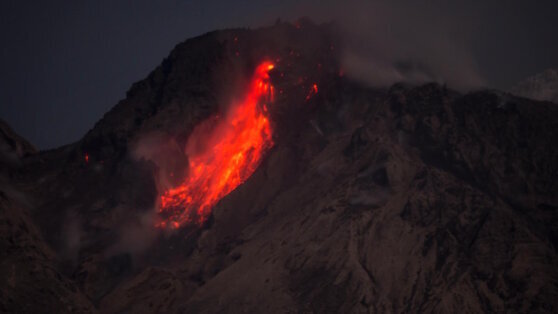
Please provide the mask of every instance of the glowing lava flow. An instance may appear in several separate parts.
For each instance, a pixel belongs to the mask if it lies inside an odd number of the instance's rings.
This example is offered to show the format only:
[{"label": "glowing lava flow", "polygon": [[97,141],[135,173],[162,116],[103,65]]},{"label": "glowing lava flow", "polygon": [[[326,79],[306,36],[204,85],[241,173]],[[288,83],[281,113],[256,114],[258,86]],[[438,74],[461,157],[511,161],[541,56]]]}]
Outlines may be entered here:
[{"label": "glowing lava flow", "polygon": [[[188,140],[186,150],[189,160],[189,170],[188,175],[183,183],[176,187],[168,190],[161,195],[159,211],[161,221],[157,223],[158,227],[172,227],[177,228],[186,223],[195,222],[202,224],[208,217],[213,206],[221,199],[250,177],[260,163],[265,152],[273,146],[271,127],[267,115],[266,103],[273,100],[274,87],[270,84],[268,72],[275,66],[269,62],[264,62],[258,66],[249,86],[247,93],[241,102],[232,106],[231,111],[227,116],[217,122],[217,126],[207,135],[202,125],[196,127]],[[198,149],[201,142],[207,145],[205,149]]]}]

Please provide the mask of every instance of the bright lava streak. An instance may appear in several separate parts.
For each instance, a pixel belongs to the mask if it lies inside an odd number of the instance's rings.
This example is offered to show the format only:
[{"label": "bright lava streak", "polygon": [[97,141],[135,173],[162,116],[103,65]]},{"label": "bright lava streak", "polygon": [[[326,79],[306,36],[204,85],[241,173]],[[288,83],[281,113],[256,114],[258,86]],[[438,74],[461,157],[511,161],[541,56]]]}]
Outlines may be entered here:
[{"label": "bright lava streak", "polygon": [[[275,67],[271,62],[264,62],[257,67],[244,98],[238,103],[233,105],[229,114],[222,118],[218,118],[216,125],[208,135],[202,125],[197,126],[189,137],[186,150],[189,160],[188,175],[180,185],[167,190],[160,196],[159,215],[160,221],[155,225],[163,228],[168,227],[176,228],[192,222],[201,224],[206,221],[214,205],[221,199],[249,178],[257,168],[266,152],[273,146],[272,135],[266,104],[273,100],[274,88],[270,82],[268,72]],[[206,149],[195,149],[200,142],[207,143]]]}]

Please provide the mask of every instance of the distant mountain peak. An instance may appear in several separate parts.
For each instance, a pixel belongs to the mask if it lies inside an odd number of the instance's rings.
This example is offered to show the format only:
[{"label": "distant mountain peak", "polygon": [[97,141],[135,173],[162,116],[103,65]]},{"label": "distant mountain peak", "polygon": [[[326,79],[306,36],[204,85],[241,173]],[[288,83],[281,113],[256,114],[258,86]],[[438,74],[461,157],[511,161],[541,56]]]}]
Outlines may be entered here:
[{"label": "distant mountain peak", "polygon": [[555,102],[553,103],[558,103],[558,69],[554,68],[555,69],[548,69],[540,73],[527,78],[516,85],[512,88],[511,92],[516,95],[537,100]]}]

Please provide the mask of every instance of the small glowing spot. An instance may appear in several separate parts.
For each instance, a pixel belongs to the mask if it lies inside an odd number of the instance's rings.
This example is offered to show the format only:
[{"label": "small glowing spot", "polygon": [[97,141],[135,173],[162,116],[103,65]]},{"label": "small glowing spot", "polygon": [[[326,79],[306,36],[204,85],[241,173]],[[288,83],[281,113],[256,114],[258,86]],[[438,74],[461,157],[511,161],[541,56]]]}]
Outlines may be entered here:
[{"label": "small glowing spot", "polygon": [[311,88],[306,97],[306,101],[310,100],[311,97],[318,93],[318,88],[317,84],[313,84]]}]

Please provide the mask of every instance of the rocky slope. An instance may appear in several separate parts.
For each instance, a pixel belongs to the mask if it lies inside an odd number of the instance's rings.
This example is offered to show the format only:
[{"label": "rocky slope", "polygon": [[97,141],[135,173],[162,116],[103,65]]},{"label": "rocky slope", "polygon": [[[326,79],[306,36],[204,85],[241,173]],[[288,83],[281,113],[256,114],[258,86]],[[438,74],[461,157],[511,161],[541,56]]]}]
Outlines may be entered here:
[{"label": "rocky slope", "polygon": [[0,119],[0,162],[4,165],[12,167],[19,163],[20,159],[28,156],[35,153],[36,149],[28,142],[24,139],[20,137],[17,133],[13,131],[7,123]]},{"label": "rocky slope", "polygon": [[80,292],[76,284],[62,275],[62,271],[58,267],[58,260],[55,254],[44,241],[29,212],[32,205],[28,202],[27,198],[13,183],[22,164],[22,159],[31,157],[36,152],[32,145],[20,137],[4,122],[0,120],[0,275],[2,282],[0,288],[0,313],[35,313],[58,312],[70,312],[93,313],[95,309],[85,295]]},{"label": "rocky slope", "polygon": [[546,71],[530,77],[519,83],[512,88],[511,92],[516,95],[532,99],[551,102],[558,103],[558,69],[547,69]]},{"label": "rocky slope", "polygon": [[[43,297],[55,312],[149,313],[328,312],[378,313],[391,312],[555,312],[558,307],[557,205],[558,151],[551,146],[558,141],[558,107],[496,92],[484,91],[463,95],[434,84],[416,87],[396,85],[388,89],[371,89],[340,75],[340,41],[333,26],[301,21],[298,25],[282,24],[256,30],[237,29],[210,33],[179,44],[155,71],[132,87],[126,96],[79,142],[54,150],[26,156],[11,176],[10,187],[25,193],[31,218],[25,220],[38,226],[37,234],[29,228],[10,232],[40,241],[40,251],[52,251],[52,258],[30,259],[21,269],[33,269],[48,262],[54,275],[43,279],[47,286],[68,288],[35,295],[27,279],[37,275],[15,272],[3,288],[1,298],[5,311],[34,313],[18,299],[27,295],[29,306],[41,307]],[[271,79],[279,93],[270,109],[275,145],[252,177],[219,202],[206,225],[186,227],[174,232],[157,231],[151,223],[158,192],[157,178],[171,167],[180,167],[181,148],[195,125],[224,109],[256,64],[264,59],[276,60]],[[25,254],[24,241],[13,241],[15,246],[2,260],[5,275],[10,272],[10,258]],[[147,137],[151,154],[149,158],[137,153]],[[319,92],[306,100],[311,85],[318,84]],[[15,282],[22,289],[12,290],[9,282]],[[19,219],[9,213],[9,225]]]}]

